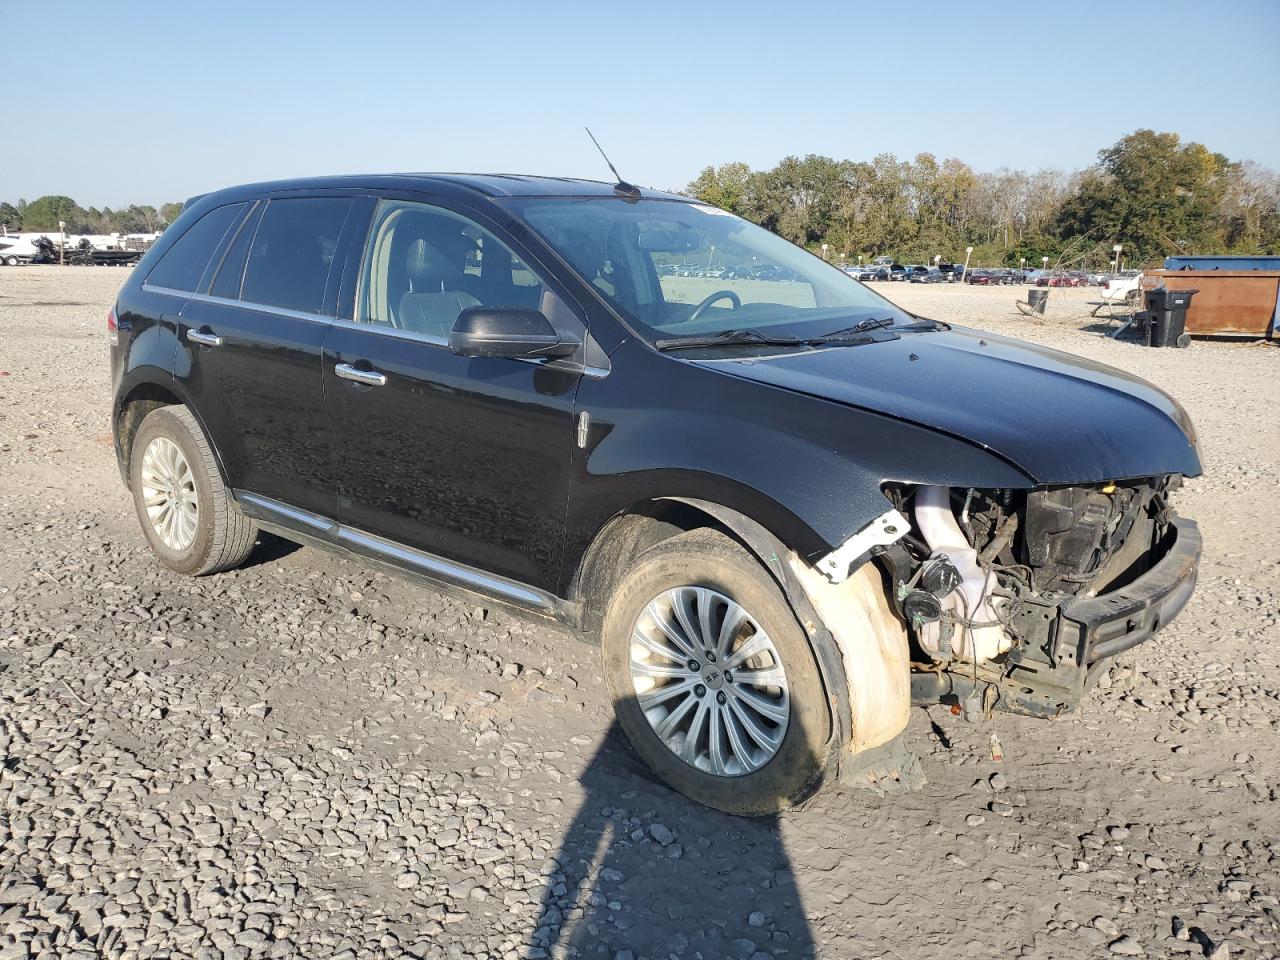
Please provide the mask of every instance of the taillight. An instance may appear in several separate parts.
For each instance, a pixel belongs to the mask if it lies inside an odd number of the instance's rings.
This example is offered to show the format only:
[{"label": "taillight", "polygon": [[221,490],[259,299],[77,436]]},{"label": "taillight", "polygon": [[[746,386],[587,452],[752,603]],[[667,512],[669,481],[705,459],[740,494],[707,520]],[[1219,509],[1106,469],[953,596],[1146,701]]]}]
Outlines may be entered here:
[{"label": "taillight", "polygon": [[118,343],[118,321],[115,309],[113,307],[109,309],[107,316],[107,332],[110,343],[114,345]]}]

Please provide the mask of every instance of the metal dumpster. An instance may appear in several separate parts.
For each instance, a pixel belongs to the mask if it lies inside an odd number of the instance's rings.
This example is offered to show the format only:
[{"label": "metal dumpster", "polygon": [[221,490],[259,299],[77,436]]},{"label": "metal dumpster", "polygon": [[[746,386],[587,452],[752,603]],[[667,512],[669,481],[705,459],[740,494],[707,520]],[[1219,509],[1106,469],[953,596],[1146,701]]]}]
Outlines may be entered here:
[{"label": "metal dumpster", "polygon": [[[1142,283],[1143,292],[1162,286],[1168,289],[1194,289],[1198,291],[1186,315],[1186,333],[1198,335],[1232,335],[1275,338],[1280,335],[1280,258],[1180,257],[1166,260],[1166,269],[1146,271]],[[1248,269],[1255,265],[1266,269]]]}]

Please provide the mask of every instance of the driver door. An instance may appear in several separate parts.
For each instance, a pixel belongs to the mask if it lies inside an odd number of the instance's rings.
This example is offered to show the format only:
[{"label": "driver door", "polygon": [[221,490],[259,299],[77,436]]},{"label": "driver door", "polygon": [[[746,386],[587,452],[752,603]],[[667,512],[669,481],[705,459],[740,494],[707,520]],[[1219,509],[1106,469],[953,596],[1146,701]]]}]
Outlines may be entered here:
[{"label": "driver door", "polygon": [[[387,541],[411,548],[410,561],[429,568],[438,561],[496,575],[543,589],[553,589],[559,572],[574,447],[574,398],[582,372],[567,365],[514,359],[460,357],[448,350],[448,334],[459,313],[470,306],[521,306],[541,309],[555,325],[585,338],[585,327],[563,297],[487,226],[444,206],[404,200],[381,200],[376,209],[360,271],[354,323],[334,324],[325,341],[323,363],[325,410],[333,440],[342,537],[361,549],[387,552]],[[465,580],[467,573],[444,568],[445,576]]]}]

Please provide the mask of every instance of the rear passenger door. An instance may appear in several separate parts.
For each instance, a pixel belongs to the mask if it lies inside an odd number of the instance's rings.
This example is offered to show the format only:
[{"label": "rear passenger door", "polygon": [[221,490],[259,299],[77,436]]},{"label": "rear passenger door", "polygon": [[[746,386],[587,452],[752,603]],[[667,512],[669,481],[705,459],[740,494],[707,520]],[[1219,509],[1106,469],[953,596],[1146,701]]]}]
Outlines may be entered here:
[{"label": "rear passenger door", "polygon": [[265,498],[333,518],[337,509],[328,434],[322,417],[321,350],[334,306],[344,227],[358,201],[345,196],[290,196],[258,200],[228,243],[207,287],[190,295],[181,310],[177,377],[183,382],[220,455],[230,484],[241,499]]},{"label": "rear passenger door", "polygon": [[[447,347],[447,337],[460,311],[472,306],[519,306],[540,309],[554,325],[586,341],[586,329],[564,293],[473,215],[422,202],[383,199],[376,208],[358,275],[353,323],[335,324],[326,343],[324,365],[326,420],[331,431],[339,493],[340,536],[348,546],[376,555],[386,553],[439,577],[475,584],[477,580],[456,564],[545,589],[554,587],[559,570],[574,444],[574,398],[583,367],[569,364],[455,356]],[[483,586],[529,600],[487,579]]]}]

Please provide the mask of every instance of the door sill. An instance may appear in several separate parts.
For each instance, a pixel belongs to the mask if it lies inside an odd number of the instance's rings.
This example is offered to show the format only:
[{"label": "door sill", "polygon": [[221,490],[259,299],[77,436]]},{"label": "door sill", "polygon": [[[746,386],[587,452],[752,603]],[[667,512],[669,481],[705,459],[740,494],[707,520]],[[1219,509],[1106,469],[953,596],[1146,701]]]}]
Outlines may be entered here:
[{"label": "door sill", "polygon": [[483,597],[502,600],[520,607],[568,621],[567,602],[537,587],[491,573],[339,523],[333,519],[244,490],[234,490],[233,495],[246,515],[267,525],[286,538],[296,535],[315,545],[357,558],[379,561],[402,571],[413,573],[437,585],[458,588]]}]

